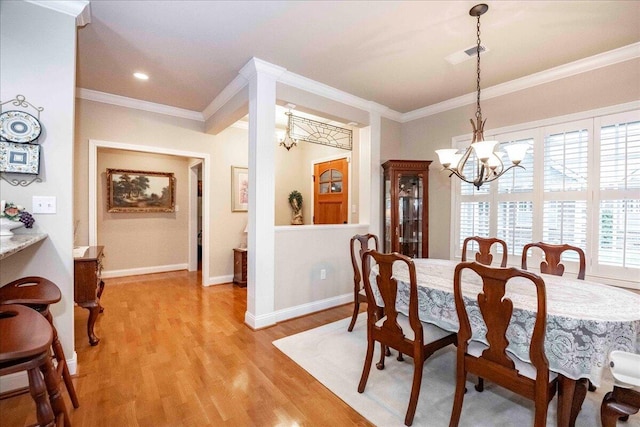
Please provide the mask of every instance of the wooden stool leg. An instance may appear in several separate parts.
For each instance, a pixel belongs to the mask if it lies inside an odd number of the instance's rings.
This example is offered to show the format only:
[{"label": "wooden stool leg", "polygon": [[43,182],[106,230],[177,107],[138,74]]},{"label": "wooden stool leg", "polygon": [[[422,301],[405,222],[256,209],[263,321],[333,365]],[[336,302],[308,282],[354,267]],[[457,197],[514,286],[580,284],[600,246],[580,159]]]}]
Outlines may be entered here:
[{"label": "wooden stool leg", "polygon": [[54,368],[50,357],[46,357],[44,364],[40,367],[44,375],[44,379],[49,397],[51,407],[57,420],[61,415],[63,418],[65,427],[71,427],[70,419],[64,401],[60,392],[60,381],[57,373]]},{"label": "wooden stool leg", "polygon": [[63,349],[58,337],[57,331],[53,323],[53,318],[48,310],[46,317],[52,327],[53,337],[52,346],[53,352],[59,367],[62,367],[62,377],[74,408],[79,408],[79,402],[66,361]]},{"label": "wooden stool leg", "polygon": [[27,370],[28,376],[30,393],[36,405],[36,410],[38,425],[43,426],[51,426],[55,425],[55,420],[53,411],[47,397],[45,383],[41,374],[37,367]]}]

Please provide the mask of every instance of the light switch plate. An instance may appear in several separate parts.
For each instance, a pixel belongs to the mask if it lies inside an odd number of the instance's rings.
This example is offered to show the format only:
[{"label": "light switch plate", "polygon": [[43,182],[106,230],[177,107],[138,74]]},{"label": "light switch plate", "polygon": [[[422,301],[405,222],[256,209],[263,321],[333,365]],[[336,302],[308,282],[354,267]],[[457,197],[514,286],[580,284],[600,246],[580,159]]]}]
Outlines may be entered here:
[{"label": "light switch plate", "polygon": [[33,206],[33,210],[32,210],[34,214],[56,214],[56,197],[52,196],[33,196],[32,199]]}]

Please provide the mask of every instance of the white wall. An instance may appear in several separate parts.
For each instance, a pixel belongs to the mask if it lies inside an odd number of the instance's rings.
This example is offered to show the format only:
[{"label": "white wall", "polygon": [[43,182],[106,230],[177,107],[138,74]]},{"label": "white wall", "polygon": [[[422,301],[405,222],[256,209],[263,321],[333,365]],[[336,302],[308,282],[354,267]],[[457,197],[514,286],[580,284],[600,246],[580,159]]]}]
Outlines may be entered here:
[{"label": "white wall", "polygon": [[[106,277],[115,271],[120,275],[130,275],[141,269],[164,269],[168,267],[175,270],[187,268],[189,252],[188,222],[189,218],[189,185],[188,176],[190,158],[105,148],[99,148],[97,159],[98,181],[97,196],[97,223],[98,241],[105,246],[103,266]],[[175,178],[175,212],[107,213],[107,168],[173,173]]]},{"label": "white wall", "polygon": [[[14,187],[0,180],[1,199],[12,201],[23,205],[32,213],[32,195],[56,197],[57,213],[48,215],[33,215],[36,219],[35,230],[49,234],[48,238],[34,246],[0,261],[0,285],[27,275],[44,276],[57,284],[62,293],[62,301],[50,307],[67,358],[74,359],[73,286],[73,149],[76,38],[76,18],[21,1],[1,1],[0,6],[0,98],[3,102],[20,94],[33,104],[44,109],[40,119],[44,130],[39,140],[41,144],[41,182],[25,187]],[[71,360],[70,369],[75,372],[75,361]]]},{"label": "white wall", "polygon": [[[492,129],[560,116],[638,100],[640,96],[640,58],[566,78],[481,102],[483,117],[487,119],[485,134],[490,134]],[[475,104],[463,107],[402,124],[402,158],[434,160],[430,170],[429,185],[429,197],[431,201],[429,210],[430,232],[429,239],[430,257],[448,259],[450,255],[451,180],[456,178],[448,178],[448,173],[442,171],[434,150],[441,148],[449,148],[453,137],[472,133],[469,119],[475,116]],[[383,147],[391,142],[382,140]],[[392,148],[386,147],[383,151],[388,152]]]},{"label": "white wall", "polygon": [[[330,307],[351,302],[353,298],[353,271],[350,258],[349,245],[350,238],[355,234],[367,234],[368,225],[349,225],[284,226],[276,228],[275,251],[276,257],[275,268],[275,307],[278,320],[299,316]],[[326,279],[321,279],[321,270],[325,270]],[[289,284],[289,286],[277,286],[283,283]]]}]

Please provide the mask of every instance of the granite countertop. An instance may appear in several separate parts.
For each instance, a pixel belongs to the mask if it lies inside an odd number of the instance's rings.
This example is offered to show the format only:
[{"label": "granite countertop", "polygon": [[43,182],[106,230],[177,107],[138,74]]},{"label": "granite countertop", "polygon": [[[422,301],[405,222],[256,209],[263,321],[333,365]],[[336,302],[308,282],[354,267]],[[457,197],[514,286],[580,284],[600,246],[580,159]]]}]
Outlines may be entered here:
[{"label": "granite countertop", "polygon": [[12,236],[4,236],[0,237],[0,260],[5,258],[26,248],[46,238],[48,234],[44,233],[25,233],[23,234],[15,234]]}]

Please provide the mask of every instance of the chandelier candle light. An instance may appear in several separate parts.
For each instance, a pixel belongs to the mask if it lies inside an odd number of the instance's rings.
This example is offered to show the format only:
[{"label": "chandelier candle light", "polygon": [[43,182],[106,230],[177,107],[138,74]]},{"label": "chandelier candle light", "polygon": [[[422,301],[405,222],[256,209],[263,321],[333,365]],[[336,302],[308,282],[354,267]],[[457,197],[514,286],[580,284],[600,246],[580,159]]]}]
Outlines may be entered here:
[{"label": "chandelier candle light", "polygon": [[[473,130],[473,137],[471,145],[461,154],[458,149],[443,149],[435,150],[444,169],[451,172],[450,176],[455,175],[465,182],[472,184],[478,189],[486,182],[492,182],[514,167],[525,168],[520,165],[529,147],[528,143],[510,144],[504,147],[512,164],[506,168],[501,158],[504,153],[495,151],[500,142],[493,140],[484,140],[484,126],[486,121],[482,117],[480,102],[481,89],[480,84],[480,54],[482,50],[480,35],[480,17],[489,9],[487,4],[478,4],[469,11],[469,15],[477,17],[477,75],[476,122],[470,119]],[[476,158],[473,177],[467,177],[464,172],[467,163],[473,153]]]}]

